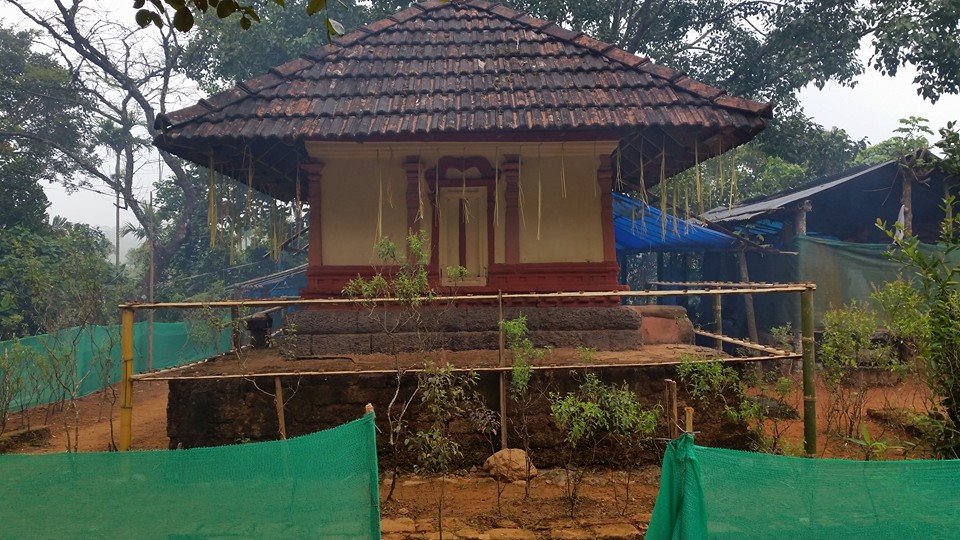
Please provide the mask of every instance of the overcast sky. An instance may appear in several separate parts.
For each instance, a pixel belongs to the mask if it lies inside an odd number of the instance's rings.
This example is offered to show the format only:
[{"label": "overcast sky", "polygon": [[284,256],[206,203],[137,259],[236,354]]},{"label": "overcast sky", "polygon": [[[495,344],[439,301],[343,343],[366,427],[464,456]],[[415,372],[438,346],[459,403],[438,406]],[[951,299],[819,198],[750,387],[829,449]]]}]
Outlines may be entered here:
[{"label": "overcast sky", "polygon": [[[808,115],[823,126],[843,128],[853,139],[865,137],[872,143],[879,142],[893,135],[900,118],[919,116],[927,118],[934,131],[951,120],[960,120],[960,95],[944,96],[935,105],[919,97],[912,82],[914,71],[906,69],[893,78],[882,76],[870,68],[858,80],[858,84],[853,89],[832,83],[822,90],[811,87],[801,91],[800,98]],[[113,227],[115,218],[114,197],[83,190],[68,194],[61,186],[47,185],[46,191],[51,203],[48,214],[62,216],[72,221],[87,223],[97,226]],[[150,184],[157,174],[156,165],[143,167],[138,179],[140,195],[146,198]],[[0,18],[6,24],[15,23],[21,18],[8,6],[0,3]],[[113,0],[114,10],[129,8],[130,1]],[[121,215],[121,223],[132,220],[132,216]]]}]

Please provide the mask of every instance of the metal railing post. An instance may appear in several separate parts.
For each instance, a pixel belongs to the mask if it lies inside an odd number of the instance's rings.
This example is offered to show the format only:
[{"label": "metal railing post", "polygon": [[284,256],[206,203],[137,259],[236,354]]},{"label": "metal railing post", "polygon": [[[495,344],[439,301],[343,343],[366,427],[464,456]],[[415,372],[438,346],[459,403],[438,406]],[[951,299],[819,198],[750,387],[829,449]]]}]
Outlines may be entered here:
[{"label": "metal railing post", "polygon": [[118,450],[123,451],[130,450],[132,439],[132,404],[134,361],[134,324],[135,312],[131,307],[121,307],[121,373],[120,396],[120,421]]},{"label": "metal railing post", "polygon": [[802,335],[801,344],[804,403],[804,445],[807,456],[815,456],[817,449],[815,367],[814,335],[813,287],[808,287],[801,294],[801,331]]}]

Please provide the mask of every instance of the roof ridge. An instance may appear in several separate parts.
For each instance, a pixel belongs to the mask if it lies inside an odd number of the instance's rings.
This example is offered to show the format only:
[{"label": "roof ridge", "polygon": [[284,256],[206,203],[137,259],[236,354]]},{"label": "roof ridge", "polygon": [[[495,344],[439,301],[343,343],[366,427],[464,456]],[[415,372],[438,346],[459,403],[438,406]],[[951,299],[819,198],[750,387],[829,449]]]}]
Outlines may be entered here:
[{"label": "roof ridge", "polygon": [[238,82],[232,87],[201,100],[196,104],[157,118],[156,122],[158,129],[191,122],[209,114],[219,112],[229,105],[240,102],[285,83],[291,76],[311,68],[370,36],[376,35],[430,12],[448,7],[465,6],[520,24],[557,40],[587,49],[609,60],[664,80],[721,108],[745,111],[770,118],[772,106],[729,95],[724,91],[693,79],[681,71],[654,63],[649,58],[636,55],[583,33],[565,29],[555,23],[516,11],[504,5],[484,0],[428,0],[413,4],[408,8],[358,28],[321,47],[301,54],[293,60],[269,69],[266,74]]}]

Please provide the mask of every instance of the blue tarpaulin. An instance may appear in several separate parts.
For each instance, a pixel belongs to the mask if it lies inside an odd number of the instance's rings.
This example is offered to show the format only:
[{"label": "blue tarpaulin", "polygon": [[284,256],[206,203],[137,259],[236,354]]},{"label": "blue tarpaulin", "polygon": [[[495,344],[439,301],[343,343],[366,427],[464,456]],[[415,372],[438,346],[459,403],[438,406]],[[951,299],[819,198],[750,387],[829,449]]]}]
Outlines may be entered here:
[{"label": "blue tarpaulin", "polygon": [[615,239],[618,251],[643,252],[721,251],[735,247],[737,240],[733,237],[707,228],[694,222],[678,218],[668,213],[664,222],[660,210],[645,204],[641,200],[628,197],[618,193],[613,193],[613,208]]}]

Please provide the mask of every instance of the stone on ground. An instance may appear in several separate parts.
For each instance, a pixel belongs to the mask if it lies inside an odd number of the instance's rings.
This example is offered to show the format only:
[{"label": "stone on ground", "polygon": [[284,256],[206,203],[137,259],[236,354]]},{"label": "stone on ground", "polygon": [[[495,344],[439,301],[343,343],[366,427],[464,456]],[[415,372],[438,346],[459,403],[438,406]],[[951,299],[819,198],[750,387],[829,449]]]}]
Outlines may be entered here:
[{"label": "stone on ground", "polygon": [[[527,455],[524,450],[511,448],[498,451],[487,459],[484,464],[484,469],[490,474],[502,480],[513,482],[514,481],[527,479],[526,468]],[[536,477],[538,472],[531,462],[530,471],[530,478]]]}]

